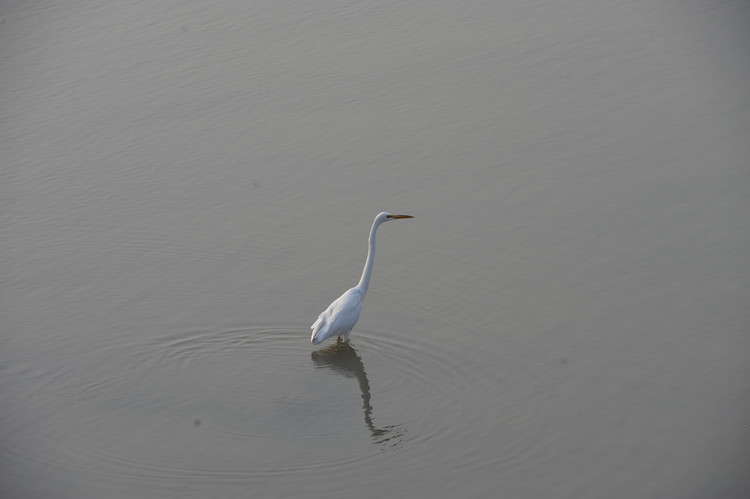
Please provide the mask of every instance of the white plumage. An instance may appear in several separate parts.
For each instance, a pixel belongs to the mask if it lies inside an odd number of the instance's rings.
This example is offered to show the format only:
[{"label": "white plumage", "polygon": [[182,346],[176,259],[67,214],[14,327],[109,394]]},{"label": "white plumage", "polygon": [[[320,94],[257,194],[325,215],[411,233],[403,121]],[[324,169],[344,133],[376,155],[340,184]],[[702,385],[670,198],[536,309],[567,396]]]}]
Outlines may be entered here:
[{"label": "white plumage", "polygon": [[362,304],[368,288],[373,264],[375,248],[375,235],[378,227],[384,222],[397,219],[414,218],[408,215],[396,215],[384,212],[375,217],[369,236],[369,249],[364,269],[358,285],[348,290],[338,298],[325,310],[311,326],[312,331],[311,342],[316,345],[334,336],[342,337],[347,342],[352,329],[358,320],[362,309]]}]

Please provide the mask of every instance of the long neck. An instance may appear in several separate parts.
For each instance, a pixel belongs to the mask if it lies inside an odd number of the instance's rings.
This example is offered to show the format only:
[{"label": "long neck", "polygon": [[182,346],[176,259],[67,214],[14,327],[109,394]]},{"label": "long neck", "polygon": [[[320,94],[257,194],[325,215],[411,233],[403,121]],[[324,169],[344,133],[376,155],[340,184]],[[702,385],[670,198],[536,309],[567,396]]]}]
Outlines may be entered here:
[{"label": "long neck", "polygon": [[366,261],[360,281],[356,287],[360,290],[363,296],[366,294],[369,284],[373,265],[375,250],[375,241],[376,231],[381,222],[376,219],[373,223],[369,236],[369,247]]}]

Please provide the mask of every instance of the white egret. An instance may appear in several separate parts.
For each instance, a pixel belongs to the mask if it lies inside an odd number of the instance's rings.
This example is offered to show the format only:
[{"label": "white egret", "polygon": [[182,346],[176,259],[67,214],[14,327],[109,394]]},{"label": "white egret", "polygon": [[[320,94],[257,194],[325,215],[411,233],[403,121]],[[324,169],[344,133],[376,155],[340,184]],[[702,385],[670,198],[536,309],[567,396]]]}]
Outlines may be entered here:
[{"label": "white egret", "polygon": [[363,301],[369,285],[373,264],[375,248],[375,237],[378,227],[383,223],[390,220],[414,218],[408,215],[399,215],[383,212],[375,216],[369,236],[369,248],[365,265],[360,281],[356,286],[348,290],[338,298],[322,313],[311,327],[312,331],[311,340],[312,344],[316,345],[329,338],[336,336],[343,337],[344,341],[348,340],[352,329],[359,319]]}]

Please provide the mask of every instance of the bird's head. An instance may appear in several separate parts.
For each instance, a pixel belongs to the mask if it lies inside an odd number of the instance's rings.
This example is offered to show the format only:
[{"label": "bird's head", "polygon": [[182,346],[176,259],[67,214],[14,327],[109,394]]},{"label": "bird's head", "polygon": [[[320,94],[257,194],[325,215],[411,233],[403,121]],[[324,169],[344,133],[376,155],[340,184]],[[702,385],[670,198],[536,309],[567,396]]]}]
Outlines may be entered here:
[{"label": "bird's head", "polygon": [[383,212],[378,215],[377,219],[380,223],[392,220],[402,219],[415,218],[409,215],[404,215],[394,214],[386,212]]}]

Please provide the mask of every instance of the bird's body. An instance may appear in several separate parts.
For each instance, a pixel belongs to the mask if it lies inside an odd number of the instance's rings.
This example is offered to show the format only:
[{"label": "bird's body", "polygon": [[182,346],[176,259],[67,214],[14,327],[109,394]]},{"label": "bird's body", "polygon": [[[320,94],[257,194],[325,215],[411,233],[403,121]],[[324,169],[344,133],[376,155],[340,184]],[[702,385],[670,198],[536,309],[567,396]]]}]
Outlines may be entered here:
[{"label": "bird's body", "polygon": [[381,223],[394,219],[413,218],[407,215],[395,215],[384,212],[378,215],[373,222],[369,237],[369,249],[363,273],[358,285],[348,290],[338,298],[322,313],[311,327],[312,331],[311,340],[312,344],[318,344],[327,339],[336,336],[343,337],[347,341],[352,329],[358,320],[362,309],[362,304],[368,288],[374,259],[375,245],[375,234]]},{"label": "bird's body", "polygon": [[351,330],[358,320],[362,309],[362,303],[364,296],[356,287],[348,290],[338,298],[323,312],[319,316],[317,320],[311,327],[313,331],[311,338],[312,344],[317,344],[333,336],[343,336],[344,340],[348,340]]}]

